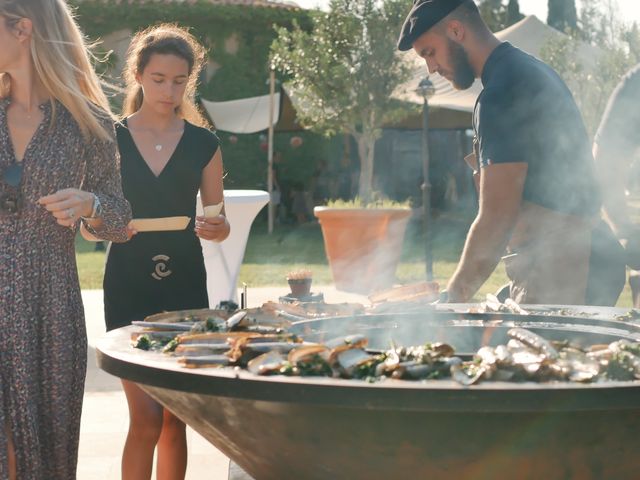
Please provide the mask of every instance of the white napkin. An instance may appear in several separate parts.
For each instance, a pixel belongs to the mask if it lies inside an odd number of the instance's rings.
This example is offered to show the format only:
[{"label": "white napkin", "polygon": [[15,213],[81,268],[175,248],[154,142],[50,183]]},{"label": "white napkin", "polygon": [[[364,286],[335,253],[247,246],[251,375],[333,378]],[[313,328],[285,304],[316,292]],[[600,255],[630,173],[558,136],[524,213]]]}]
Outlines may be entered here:
[{"label": "white napkin", "polygon": [[222,210],[223,205],[223,201],[219,203],[214,205],[205,206],[204,209],[204,216],[207,218],[218,216]]}]

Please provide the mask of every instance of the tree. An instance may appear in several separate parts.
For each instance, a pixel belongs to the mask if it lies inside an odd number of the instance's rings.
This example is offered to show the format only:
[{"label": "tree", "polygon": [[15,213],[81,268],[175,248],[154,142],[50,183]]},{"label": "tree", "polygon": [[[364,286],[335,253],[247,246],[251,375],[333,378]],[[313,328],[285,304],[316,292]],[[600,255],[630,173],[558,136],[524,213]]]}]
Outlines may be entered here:
[{"label": "tree", "polygon": [[504,0],[480,0],[478,7],[480,11],[481,15],[491,31],[496,32],[516,23],[525,17],[520,13],[520,9],[518,0],[509,0],[505,6]]},{"label": "tree", "polygon": [[[640,41],[637,24],[626,25],[619,20],[615,2],[605,1],[604,8],[601,0],[582,0],[578,28],[568,32],[572,35],[549,40],[540,51],[541,58],[555,69],[562,77],[570,88],[581,111],[587,127],[591,134],[595,133],[611,93],[626,71],[637,62],[640,51]],[[597,58],[594,66],[587,68],[578,59],[578,50],[581,41],[597,46],[601,53]]]},{"label": "tree", "polygon": [[630,26],[627,31],[623,32],[622,37],[625,43],[628,47],[630,57],[632,62],[636,64],[640,62],[640,29],[637,22],[633,22]]},{"label": "tree", "polygon": [[483,19],[492,32],[500,31],[506,27],[507,10],[502,0],[481,0],[478,6]]},{"label": "tree", "polygon": [[411,111],[392,98],[393,91],[410,78],[411,71],[408,65],[396,51],[397,36],[405,16],[411,5],[409,0],[387,0],[383,2],[372,0],[332,0],[328,13],[318,12],[310,32],[304,31],[297,25],[290,31],[284,28],[277,29],[278,36],[271,48],[272,67],[288,77],[288,85],[295,99],[298,121],[307,128],[326,135],[350,133],[357,141],[360,166],[359,196],[365,202],[371,201],[373,194],[372,184],[375,141],[380,136],[382,126],[409,114]]},{"label": "tree", "polygon": [[507,7],[506,23],[508,27],[509,26],[514,24],[521,20],[524,16],[520,11],[519,3],[518,0],[509,0]]},{"label": "tree", "polygon": [[575,0],[548,0],[548,17],[547,21],[548,25],[562,32],[573,31],[577,30],[577,12],[575,2]]}]

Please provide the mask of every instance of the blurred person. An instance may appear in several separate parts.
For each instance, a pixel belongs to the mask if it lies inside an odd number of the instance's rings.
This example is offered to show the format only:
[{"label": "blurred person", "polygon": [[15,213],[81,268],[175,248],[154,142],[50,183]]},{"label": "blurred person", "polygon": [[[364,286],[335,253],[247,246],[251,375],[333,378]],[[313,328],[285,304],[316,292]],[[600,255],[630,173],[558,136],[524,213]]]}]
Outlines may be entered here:
[{"label": "blurred person", "polygon": [[307,195],[302,182],[293,182],[291,186],[292,213],[296,220],[297,224],[305,224],[309,219],[309,212],[307,202]]},{"label": "blurred person", "polygon": [[[399,50],[413,49],[426,63],[430,73],[439,73],[459,89],[468,89],[478,77],[484,88],[477,100],[473,118],[475,136],[474,155],[467,160],[474,170],[479,190],[479,211],[469,231],[458,267],[449,282],[443,299],[453,302],[468,302],[493,271],[504,254],[506,271],[510,279],[509,296],[520,303],[573,304],[598,303],[601,299],[588,297],[590,292],[600,292],[604,286],[617,286],[616,300],[624,282],[624,267],[616,241],[599,218],[601,199],[592,158],[589,138],[580,113],[567,86],[549,66],[496,37],[484,23],[473,0],[416,0],[406,20],[398,42]],[[603,263],[594,261],[598,257],[606,258],[611,266],[606,272],[596,270]]]},{"label": "blurred person", "polygon": [[320,159],[317,164],[312,176],[311,185],[312,197],[314,206],[321,205],[327,202],[330,197],[330,176],[327,161],[324,159]]},{"label": "blurred person", "polygon": [[0,0],[0,190],[0,405],[0,479],[76,479],[79,434],[87,356],[87,342],[82,301],[75,258],[74,239],[80,222],[101,239],[126,242],[130,208],[122,194],[112,115],[98,79],[91,66],[84,39],[65,0]]},{"label": "blurred person", "polygon": [[272,173],[273,185],[272,200],[276,208],[277,213],[276,217],[279,223],[284,224],[288,222],[289,214],[289,188],[288,183],[285,179],[283,174],[284,164],[282,153],[279,151],[274,151],[273,156]]},{"label": "blurred person", "polygon": [[[131,240],[126,244],[110,245],[105,269],[104,288],[105,318],[108,331],[163,311],[208,308],[206,274],[200,240],[220,242],[229,236],[230,227],[223,210],[215,217],[196,217],[196,200],[199,191],[204,208],[223,202],[223,164],[217,136],[206,127],[206,121],[194,105],[194,94],[198,77],[206,59],[206,52],[191,34],[179,27],[165,24],[149,28],[135,35],[128,51],[125,71],[126,95],[122,122],[115,127],[121,158],[122,187],[126,198],[130,201],[134,218],[155,218],[188,215],[192,220],[184,231],[140,232],[130,229]],[[130,423],[122,460],[122,478],[139,480],[151,478],[155,448],[157,452],[157,479],[184,479],[187,463],[185,424],[150,397],[136,383],[122,380],[130,414]]]},{"label": "blurred person", "polygon": [[631,217],[626,192],[631,177],[631,168],[640,150],[640,65],[637,65],[625,75],[612,94],[600,124],[594,143],[594,156],[603,194],[603,208],[606,219],[613,231],[624,247],[626,264],[631,268],[629,282],[632,289],[634,307],[640,308],[640,273],[636,270],[640,269],[640,226]]}]

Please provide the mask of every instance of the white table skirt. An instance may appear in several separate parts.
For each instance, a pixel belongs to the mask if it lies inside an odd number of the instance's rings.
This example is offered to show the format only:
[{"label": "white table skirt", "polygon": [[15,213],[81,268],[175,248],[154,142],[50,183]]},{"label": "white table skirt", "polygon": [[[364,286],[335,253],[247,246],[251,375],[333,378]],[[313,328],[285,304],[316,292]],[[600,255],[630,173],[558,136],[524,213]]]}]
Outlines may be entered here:
[{"label": "white table skirt", "polygon": [[[252,223],[259,212],[268,202],[269,198],[268,192],[259,190],[224,190],[225,212],[231,227],[230,236],[222,243],[201,240],[207,276],[207,287],[210,308],[214,308],[222,301],[231,299],[238,304],[237,284],[240,268],[243,261],[246,246]],[[202,216],[203,212],[200,196],[198,197],[197,208],[197,214]]]}]

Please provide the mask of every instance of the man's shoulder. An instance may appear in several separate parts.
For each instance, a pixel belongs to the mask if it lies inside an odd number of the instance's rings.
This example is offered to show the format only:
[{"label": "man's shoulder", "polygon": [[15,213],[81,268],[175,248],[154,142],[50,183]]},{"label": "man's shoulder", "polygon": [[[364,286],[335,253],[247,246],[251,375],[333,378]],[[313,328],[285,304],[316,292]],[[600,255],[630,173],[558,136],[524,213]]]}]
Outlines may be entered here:
[{"label": "man's shoulder", "polygon": [[635,151],[640,145],[640,137],[636,134],[640,123],[640,110],[637,106],[640,96],[640,64],[625,75],[614,91],[609,100],[596,135],[595,140],[602,151],[607,151],[616,155],[629,155],[623,152]]},{"label": "man's shoulder", "polygon": [[493,82],[486,85],[478,101],[479,106],[487,111],[496,108],[502,110],[525,110],[530,116],[533,111],[538,112],[545,109],[552,111],[564,107],[573,101],[569,89],[561,78],[552,68],[541,61],[523,52],[518,51],[511,62],[503,68],[503,73]]},{"label": "man's shoulder", "polygon": [[489,86],[483,89],[477,103],[477,108],[476,112],[480,123],[494,122],[498,122],[506,118],[513,118],[523,111],[523,104],[521,98],[521,91],[504,84],[498,84],[493,86]]},{"label": "man's shoulder", "polygon": [[517,89],[517,93],[527,93],[522,89],[528,86],[532,89],[552,81],[557,81],[559,77],[553,68],[541,60],[509,44],[509,48],[504,53],[500,61],[496,66],[496,73],[486,87],[491,88],[496,87],[504,89],[512,88]]},{"label": "man's shoulder", "polygon": [[630,101],[637,103],[640,98],[640,64],[638,64],[623,77],[613,96],[618,96],[620,101]]}]

